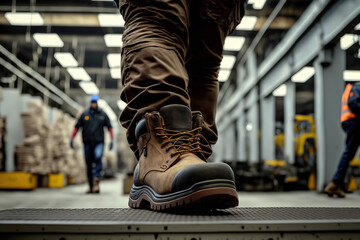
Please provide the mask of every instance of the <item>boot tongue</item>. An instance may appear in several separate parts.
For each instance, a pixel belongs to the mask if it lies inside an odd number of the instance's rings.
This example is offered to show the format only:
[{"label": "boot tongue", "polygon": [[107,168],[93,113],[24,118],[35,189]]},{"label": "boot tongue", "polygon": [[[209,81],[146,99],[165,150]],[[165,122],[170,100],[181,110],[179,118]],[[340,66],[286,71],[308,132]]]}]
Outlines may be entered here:
[{"label": "boot tongue", "polygon": [[163,117],[165,125],[166,128],[171,130],[186,131],[190,131],[192,128],[191,123],[192,115],[190,109],[186,106],[178,104],[171,104],[173,105],[168,105],[161,108],[159,112],[162,117]]}]

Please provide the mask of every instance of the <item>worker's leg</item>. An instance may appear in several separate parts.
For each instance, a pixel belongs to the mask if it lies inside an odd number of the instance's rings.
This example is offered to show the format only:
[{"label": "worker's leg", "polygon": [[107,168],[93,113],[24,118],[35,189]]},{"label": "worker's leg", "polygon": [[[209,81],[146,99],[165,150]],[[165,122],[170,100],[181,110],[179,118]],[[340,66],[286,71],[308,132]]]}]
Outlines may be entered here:
[{"label": "worker's leg", "polygon": [[347,170],[351,161],[352,161],[355,155],[360,144],[360,124],[355,120],[348,120],[342,124],[344,129],[347,134],[345,151],[344,151],[335,174],[333,180],[336,184],[343,185]]},{"label": "worker's leg", "polygon": [[93,146],[92,153],[94,157],[93,165],[94,164],[92,175],[93,177],[93,190],[92,188],[93,193],[100,193],[100,186],[99,186],[101,174],[102,166],[102,158],[104,146],[104,143],[98,143]]},{"label": "worker's leg", "polygon": [[95,145],[93,150],[94,158],[94,163],[95,165],[93,169],[93,178],[99,178],[101,177],[102,163],[102,159],[104,147],[104,143],[99,143]]},{"label": "worker's leg", "polygon": [[130,146],[134,152],[137,149],[134,131],[137,122],[148,112],[157,111],[163,106],[171,104],[181,104],[189,107],[190,103],[187,91],[188,85],[188,77],[185,68],[185,56],[188,43],[188,8],[186,0],[170,1],[165,0],[149,1],[139,1],[130,0],[126,1],[120,1],[120,9],[125,21],[125,30],[123,36],[122,61],[121,65],[123,88],[121,94],[121,99],[127,103],[127,107],[122,111],[120,118],[121,123],[127,130],[127,135]]},{"label": "worker's leg", "polygon": [[192,2],[190,14],[191,25],[190,26],[190,43],[186,61],[186,67],[189,77],[189,93],[191,101],[191,111],[201,111],[204,118],[204,124],[202,133],[203,137],[202,142],[204,150],[207,152],[208,157],[211,153],[211,149],[209,144],[215,144],[217,140],[217,131],[215,123],[215,118],[219,86],[218,79],[218,75],[223,52],[223,47],[226,36],[230,34],[236,26],[240,22],[244,12],[245,7],[243,1],[237,0],[217,1],[219,0],[209,0],[207,1],[196,1]]},{"label": "worker's leg", "polygon": [[92,160],[91,145],[89,144],[84,144],[84,153],[86,162],[87,172],[88,183],[91,191],[93,184],[92,164],[93,161]]}]

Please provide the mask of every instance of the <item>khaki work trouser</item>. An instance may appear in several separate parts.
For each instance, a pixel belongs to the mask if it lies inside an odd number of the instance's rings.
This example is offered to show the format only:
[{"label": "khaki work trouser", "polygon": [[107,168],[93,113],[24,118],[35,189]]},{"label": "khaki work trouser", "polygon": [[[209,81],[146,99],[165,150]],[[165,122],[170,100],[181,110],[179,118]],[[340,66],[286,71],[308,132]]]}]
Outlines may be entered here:
[{"label": "khaki work trouser", "polygon": [[148,112],[157,111],[163,106],[171,104],[182,104],[187,106],[193,111],[200,111],[204,119],[201,142],[207,157],[211,154],[211,144],[215,144],[217,140],[217,131],[215,123],[215,118],[219,84],[217,78],[222,57],[223,47],[226,36],[230,34],[240,22],[244,11],[244,0],[120,0],[120,10],[125,22],[125,30],[123,34],[123,41],[121,70],[123,87],[120,98],[128,104],[120,116],[121,123],[127,130],[127,136],[131,149],[137,154],[137,147],[134,130],[138,121]]}]

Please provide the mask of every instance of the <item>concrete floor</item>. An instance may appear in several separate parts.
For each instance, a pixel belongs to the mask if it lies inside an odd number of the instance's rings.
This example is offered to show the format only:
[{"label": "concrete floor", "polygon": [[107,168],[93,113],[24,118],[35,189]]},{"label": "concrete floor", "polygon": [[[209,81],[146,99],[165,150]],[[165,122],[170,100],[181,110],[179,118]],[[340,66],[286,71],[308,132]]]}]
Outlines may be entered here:
[{"label": "concrete floor", "polygon": [[[122,175],[118,175],[116,179],[101,181],[101,194],[97,195],[84,193],[88,189],[86,184],[68,186],[61,189],[52,189],[44,188],[31,191],[0,191],[0,209],[25,208],[127,208],[128,195],[123,195]],[[239,192],[240,207],[360,207],[360,191],[348,195],[345,199],[330,198],[323,194],[316,193],[315,191],[292,191],[290,192]]]}]

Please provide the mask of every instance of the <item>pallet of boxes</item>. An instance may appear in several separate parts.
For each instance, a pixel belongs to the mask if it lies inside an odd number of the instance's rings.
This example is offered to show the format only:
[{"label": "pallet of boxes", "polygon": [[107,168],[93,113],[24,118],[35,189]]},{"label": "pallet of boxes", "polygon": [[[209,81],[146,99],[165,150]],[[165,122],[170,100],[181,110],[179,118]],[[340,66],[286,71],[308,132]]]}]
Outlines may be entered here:
[{"label": "pallet of boxes", "polygon": [[[16,165],[17,171],[25,172],[35,174],[39,177],[38,183],[40,187],[60,188],[65,186],[67,183],[67,176],[71,174],[72,168],[79,168],[83,170],[82,164],[75,166],[74,162],[79,163],[81,158],[70,149],[69,144],[69,138],[68,125],[71,118],[58,111],[57,119],[54,125],[50,125],[46,117],[46,106],[40,101],[36,100],[32,100],[27,103],[28,109],[27,113],[21,115],[25,132],[25,138],[22,143],[22,145],[17,147],[15,152],[17,158]],[[86,179],[85,170],[83,174]]]},{"label": "pallet of boxes", "polygon": [[[74,150],[70,148],[70,138],[73,128],[75,124],[75,119],[64,113],[58,112],[57,120],[53,126],[54,142],[55,146],[57,146],[53,148],[53,159],[52,172],[62,172],[66,174],[68,184],[78,184],[86,182],[86,167],[84,158],[83,151]],[[81,140],[79,134],[74,141],[77,147],[81,146]]]}]

